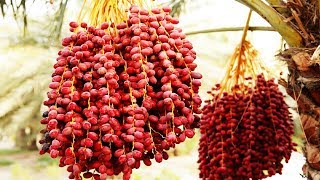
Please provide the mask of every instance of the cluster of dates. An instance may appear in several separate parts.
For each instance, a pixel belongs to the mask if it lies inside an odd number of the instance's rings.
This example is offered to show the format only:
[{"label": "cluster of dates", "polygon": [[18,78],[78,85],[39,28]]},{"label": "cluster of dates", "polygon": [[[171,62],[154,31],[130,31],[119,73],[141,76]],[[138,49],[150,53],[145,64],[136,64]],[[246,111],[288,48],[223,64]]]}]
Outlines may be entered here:
[{"label": "cluster of dates", "polygon": [[52,89],[47,93],[48,99],[43,103],[50,108],[44,113],[41,122],[47,126],[41,132],[45,134],[42,144],[41,154],[49,153],[52,158],[60,157],[60,167],[66,166],[70,174],[69,179],[93,178],[97,180],[104,180],[109,176],[117,175],[123,172],[123,179],[129,179],[133,169],[140,167],[141,160],[147,166],[151,165],[151,158],[158,162],[168,158],[166,151],[189,138],[195,136],[194,128],[198,127],[201,101],[198,92],[202,75],[194,71],[197,66],[194,62],[196,55],[191,43],[187,40],[181,29],[174,27],[179,21],[169,15],[170,7],[154,8],[150,11],[131,6],[129,18],[126,22],[116,25],[106,22],[96,28],[83,23],[79,24],[75,22],[70,22],[70,30],[73,34],[62,41],[63,49],[59,51],[54,73],[52,75],[52,81],[48,86]]},{"label": "cluster of dates", "polygon": [[[252,89],[248,88],[244,93],[237,84],[233,88],[233,93],[224,92],[221,97],[216,93],[220,88],[218,84],[211,93],[214,100],[207,101],[203,109],[203,115],[200,124],[201,139],[199,145],[199,162],[200,178],[213,180],[252,179],[261,179],[281,172],[283,166],[280,162],[284,159],[288,162],[295,145],[291,138],[294,132],[293,127],[288,108],[284,100],[283,94],[279,91],[278,86],[273,79],[267,81],[262,74],[257,76],[256,84]],[[252,81],[250,77],[246,81]]]}]

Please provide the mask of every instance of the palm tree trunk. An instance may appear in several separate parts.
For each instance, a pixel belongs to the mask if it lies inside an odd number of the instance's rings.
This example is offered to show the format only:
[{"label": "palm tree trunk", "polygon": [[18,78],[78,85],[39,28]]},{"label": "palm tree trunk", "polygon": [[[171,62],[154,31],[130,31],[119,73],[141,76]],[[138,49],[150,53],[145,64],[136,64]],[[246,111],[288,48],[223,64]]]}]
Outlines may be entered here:
[{"label": "palm tree trunk", "polygon": [[319,30],[320,22],[319,18],[320,14],[320,0],[292,0],[285,2],[282,0],[267,0],[267,4],[261,0],[235,0],[256,11],[262,17],[267,20],[270,24],[283,38],[288,44],[290,48],[280,53],[279,57],[287,62],[289,73],[288,79],[280,81],[286,88],[289,95],[293,97],[297,101],[300,118],[303,129],[305,144],[304,142],[303,153],[306,158],[306,162],[303,167],[303,172],[308,179],[316,180],[320,180],[320,93],[320,48],[316,48],[320,43]]},{"label": "palm tree trunk", "polygon": [[298,105],[298,109],[300,116],[301,123],[304,131],[305,137],[305,145],[303,148],[304,155],[306,158],[306,163],[303,167],[303,171],[308,179],[320,179],[320,150],[319,146],[320,142],[320,92],[320,70],[318,64],[320,59],[314,58],[317,56],[312,56],[316,48],[293,48],[285,51],[280,54],[283,59],[287,61],[290,74],[287,83],[282,82],[283,85],[286,85],[287,92],[297,101]]}]

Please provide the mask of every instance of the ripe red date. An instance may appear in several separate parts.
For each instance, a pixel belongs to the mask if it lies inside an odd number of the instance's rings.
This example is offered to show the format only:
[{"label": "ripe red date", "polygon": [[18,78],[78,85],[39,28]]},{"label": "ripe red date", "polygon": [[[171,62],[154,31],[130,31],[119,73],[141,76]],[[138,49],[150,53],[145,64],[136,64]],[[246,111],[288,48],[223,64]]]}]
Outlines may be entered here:
[{"label": "ripe red date", "polygon": [[[194,71],[196,66],[196,58],[191,44],[176,26],[178,20],[168,15],[172,8],[166,7],[161,9],[155,8],[150,12],[133,5],[129,11],[128,21],[118,24],[106,22],[96,28],[85,23],[79,24],[75,22],[70,23],[72,35],[62,40],[63,49],[59,52],[52,81],[49,85],[48,99],[44,103],[50,109],[43,115],[44,119],[39,121],[47,127],[42,131],[46,137],[40,141],[43,145],[41,153],[49,153],[52,158],[60,157],[60,167],[68,166],[67,170],[71,173],[69,178],[80,179],[80,175],[86,178],[103,179],[123,172],[123,179],[129,179],[133,168],[139,168],[142,160],[147,166],[151,165],[150,159],[154,159],[158,162],[168,159],[167,149],[174,148],[176,144],[184,142],[186,138],[191,138],[195,135],[194,128],[198,127],[200,119],[197,114],[201,112],[200,106],[202,101],[197,93],[202,75]],[[111,28],[119,32],[111,34],[104,30]],[[94,168],[96,172],[92,172]]]}]

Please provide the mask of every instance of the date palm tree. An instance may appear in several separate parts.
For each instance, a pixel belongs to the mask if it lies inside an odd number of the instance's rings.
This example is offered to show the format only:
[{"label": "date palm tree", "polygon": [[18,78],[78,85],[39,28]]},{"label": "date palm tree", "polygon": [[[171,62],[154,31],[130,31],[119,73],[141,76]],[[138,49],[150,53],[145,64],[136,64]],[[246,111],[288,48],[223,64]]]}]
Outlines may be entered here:
[{"label": "date palm tree", "polygon": [[[37,0],[0,0],[0,21],[8,16],[13,16],[19,26],[21,34],[18,34],[18,42],[13,43],[13,47],[3,47],[9,50],[12,48],[22,48],[29,53],[22,53],[17,56],[12,56],[9,62],[4,62],[5,66],[1,66],[0,71],[0,75],[6,78],[1,78],[0,83],[1,88],[0,95],[0,138],[9,136],[15,141],[16,147],[24,149],[36,149],[36,136],[39,132],[40,128],[39,120],[41,119],[40,109],[43,102],[52,71],[52,63],[55,57],[48,57],[48,53],[39,53],[39,49],[43,51],[52,51],[51,42],[57,42],[56,45],[58,45],[67,5],[69,1],[65,0],[47,1]],[[30,7],[37,3],[51,8],[47,10],[54,16],[50,17],[44,17],[48,23],[44,25],[39,21],[30,18],[28,12],[30,12]],[[31,30],[30,24],[39,26]],[[45,33],[40,26],[44,26],[46,30]],[[6,58],[6,52],[0,59]],[[49,49],[42,49],[44,47]],[[34,46],[40,46],[40,48]]]},{"label": "date palm tree", "polygon": [[308,179],[320,179],[320,158],[319,137],[320,133],[319,129],[320,111],[320,72],[319,66],[320,58],[319,53],[320,31],[320,0],[268,0],[264,1],[260,0],[236,0],[256,12],[262,17],[267,20],[272,27],[279,33],[289,46],[278,55],[281,59],[287,62],[289,73],[288,79],[280,81],[286,87],[288,94],[292,96],[298,103],[298,111],[300,115],[300,119],[305,135],[305,145],[303,149],[307,161],[302,170]]}]

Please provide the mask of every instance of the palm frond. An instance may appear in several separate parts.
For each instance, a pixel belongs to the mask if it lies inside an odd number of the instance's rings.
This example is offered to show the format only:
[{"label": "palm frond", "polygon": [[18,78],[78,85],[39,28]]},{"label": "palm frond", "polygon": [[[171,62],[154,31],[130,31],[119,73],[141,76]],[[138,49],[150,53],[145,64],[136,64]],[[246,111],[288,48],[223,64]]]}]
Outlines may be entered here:
[{"label": "palm frond", "polygon": [[[0,118],[0,125],[1,133],[5,135],[11,134],[9,133],[11,132],[17,132],[15,131],[21,128],[26,124],[35,123],[33,119],[34,115],[36,114],[40,114],[40,106],[43,99],[38,97],[32,97],[32,100],[29,101],[25,103],[22,107],[15,110],[11,112],[4,118]],[[36,120],[39,121],[39,119]]]},{"label": "palm frond", "polygon": [[[43,1],[37,0],[0,0],[0,6],[2,17],[5,17],[6,14],[11,13],[18,24],[19,25],[21,24],[20,28],[22,33],[21,35],[22,39],[20,39],[19,43],[28,44],[33,43],[37,40],[31,38],[32,36],[31,32],[29,32],[28,26],[31,19],[28,17],[28,13],[29,9],[27,5],[28,4],[29,5],[35,3],[39,3],[39,4],[43,3]],[[50,31],[46,31],[50,34],[43,37],[45,38],[49,38],[55,40],[59,39],[60,37],[62,27],[66,9],[69,0],[57,0],[53,6],[57,4],[58,6],[54,15],[51,19],[47,21],[50,26],[49,27]],[[49,2],[51,1],[47,0],[46,1],[45,3],[51,3]]]},{"label": "palm frond", "polygon": [[28,26],[27,15],[26,0],[22,0],[19,6],[18,7],[19,9],[22,5],[23,11],[22,10],[23,20],[23,37],[26,37],[27,35],[28,30],[27,28]]},{"label": "palm frond", "polygon": [[[14,89],[9,93],[5,97],[1,98],[0,109],[1,107],[0,114],[0,118],[4,117],[11,112],[24,106],[24,104],[32,99],[35,95],[39,96],[37,88],[41,87],[44,89],[50,81],[47,77],[48,77],[46,73],[45,75],[37,75],[33,78],[29,79],[21,84],[20,86]],[[48,79],[49,80],[44,80],[44,79]]]},{"label": "palm frond", "polygon": [[4,10],[5,6],[7,6],[6,1],[7,0],[0,0],[0,5],[1,11],[3,18],[5,15],[5,8]]},{"label": "palm frond", "polygon": [[49,38],[54,41],[56,41],[60,39],[62,27],[64,20],[67,5],[69,1],[70,0],[61,0],[59,4],[59,6],[56,12],[55,13],[54,18],[53,18],[51,23],[50,24],[51,34],[50,32]]},{"label": "palm frond", "polygon": [[185,9],[185,5],[186,7],[187,0],[171,0],[169,4],[172,8],[172,10],[170,14],[173,16],[178,16],[176,17],[180,16],[180,15]]},{"label": "palm frond", "polygon": [[[37,59],[35,60],[35,56],[23,56],[22,55],[21,60],[13,60],[12,63],[4,67],[0,67],[0,75],[7,78],[2,78],[0,81],[0,87],[2,87],[1,91],[0,92],[0,99],[5,97],[14,89],[18,87],[27,82],[27,80],[31,79],[40,74],[44,74],[48,76],[43,80],[45,81],[49,80],[50,74],[52,70],[50,69],[52,65],[53,64],[49,61],[42,61]],[[30,61],[24,61],[24,59],[33,59]],[[35,81],[35,83],[37,82],[39,81]],[[45,58],[47,57],[42,57]]]}]

